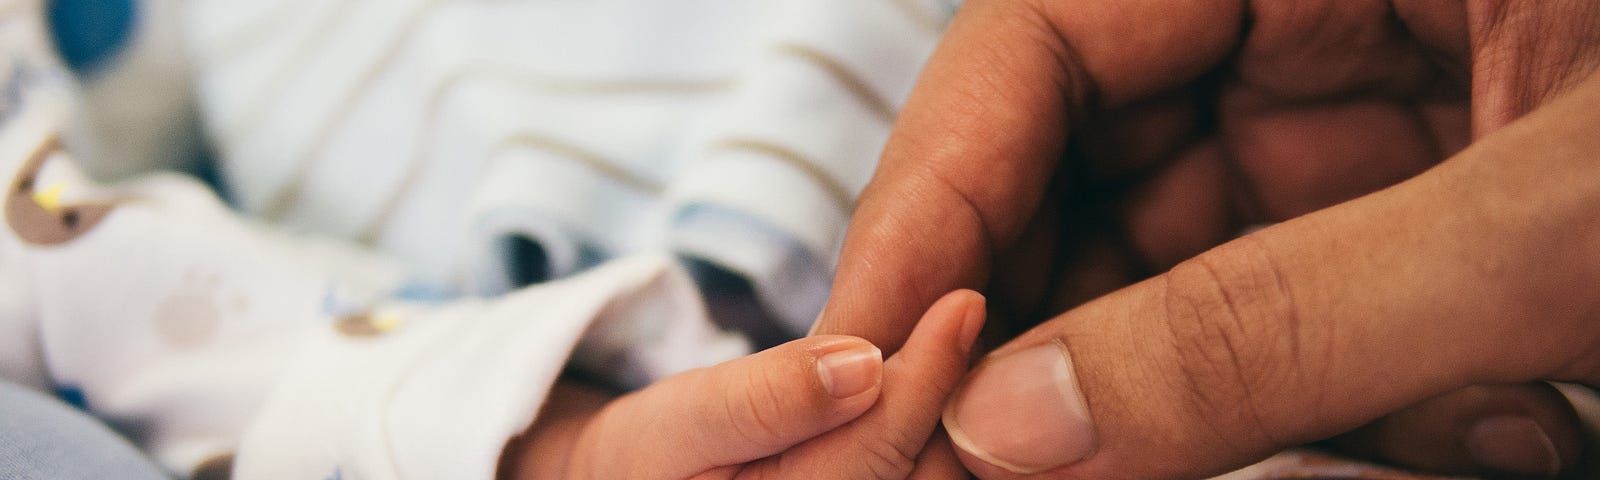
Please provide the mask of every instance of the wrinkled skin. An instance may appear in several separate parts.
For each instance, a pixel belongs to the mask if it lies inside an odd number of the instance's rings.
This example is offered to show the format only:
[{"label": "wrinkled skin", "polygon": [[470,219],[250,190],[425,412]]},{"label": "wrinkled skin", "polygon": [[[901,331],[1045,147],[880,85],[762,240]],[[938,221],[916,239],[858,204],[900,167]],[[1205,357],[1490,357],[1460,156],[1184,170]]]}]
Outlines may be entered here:
[{"label": "wrinkled skin", "polygon": [[[1472,420],[1505,413],[1531,417],[1551,439],[1563,471],[1573,470],[1583,448],[1570,407],[1539,380],[1600,382],[1600,162],[1600,113],[1600,4],[1580,1],[1320,0],[1203,1],[1127,0],[973,0],[965,3],[909,100],[850,227],[832,296],[817,331],[861,336],[893,353],[927,304],[952,288],[978,288],[991,298],[993,358],[1053,340],[1069,349],[1099,437],[1090,458],[1041,473],[1046,478],[1201,477],[1249,463],[1282,447],[1346,433],[1333,444],[1390,462],[1447,473],[1505,473],[1474,461],[1459,437]],[[965,464],[985,479],[1019,476],[964,451]],[[1277,225],[1234,239],[1252,226]]]}]

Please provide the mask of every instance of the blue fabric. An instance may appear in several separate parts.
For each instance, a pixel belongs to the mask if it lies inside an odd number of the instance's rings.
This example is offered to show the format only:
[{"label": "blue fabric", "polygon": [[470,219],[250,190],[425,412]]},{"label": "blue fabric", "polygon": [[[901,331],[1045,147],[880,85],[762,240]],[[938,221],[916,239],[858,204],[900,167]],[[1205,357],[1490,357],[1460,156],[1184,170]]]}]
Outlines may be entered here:
[{"label": "blue fabric", "polygon": [[85,396],[81,390],[75,387],[66,386],[56,388],[56,395],[58,399],[80,410],[88,411],[89,407]]},{"label": "blue fabric", "polygon": [[50,479],[127,479],[131,480],[164,479],[168,477],[129,443],[100,422],[54,398],[10,383],[0,382],[0,479],[17,480]]},{"label": "blue fabric", "polygon": [[52,36],[61,56],[72,70],[80,76],[90,76],[107,66],[111,60],[127,46],[134,33],[138,13],[134,0],[49,0],[47,8],[47,17]]}]

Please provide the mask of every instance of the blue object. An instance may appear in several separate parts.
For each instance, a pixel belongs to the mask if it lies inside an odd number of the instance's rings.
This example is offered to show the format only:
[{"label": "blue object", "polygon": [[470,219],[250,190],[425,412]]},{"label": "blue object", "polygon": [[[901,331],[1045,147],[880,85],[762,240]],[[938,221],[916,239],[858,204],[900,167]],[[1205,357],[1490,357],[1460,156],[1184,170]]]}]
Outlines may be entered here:
[{"label": "blue object", "polygon": [[81,390],[75,387],[67,386],[61,386],[56,389],[56,394],[58,399],[65,403],[81,410],[88,411],[89,409],[85,395]]},{"label": "blue object", "polygon": [[390,293],[393,298],[406,301],[428,304],[437,304],[451,301],[461,297],[448,290],[419,281],[412,280],[406,282]]},{"label": "blue object", "polygon": [[91,76],[105,67],[127,47],[134,33],[138,14],[134,0],[49,0],[47,7],[47,21],[59,53],[71,69],[80,76]]}]

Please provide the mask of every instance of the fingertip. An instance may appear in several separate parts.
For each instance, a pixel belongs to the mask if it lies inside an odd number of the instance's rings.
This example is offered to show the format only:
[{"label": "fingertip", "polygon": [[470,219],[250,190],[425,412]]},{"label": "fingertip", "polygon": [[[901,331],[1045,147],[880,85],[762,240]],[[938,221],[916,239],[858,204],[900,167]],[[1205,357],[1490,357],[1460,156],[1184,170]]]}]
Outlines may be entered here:
[{"label": "fingertip", "polygon": [[[947,293],[922,313],[921,318],[902,349],[881,363],[882,385],[856,397],[835,401],[855,407],[858,398],[872,399],[866,411],[847,425],[830,431],[783,455],[784,468],[796,478],[899,477],[915,474],[918,478],[958,478],[965,473],[947,443],[930,447],[928,441],[936,426],[945,401],[966,370],[967,352],[971,343],[984,318],[984,296],[969,290]],[[824,334],[807,340],[827,343],[830,354],[840,348],[871,344],[862,338]],[[838,461],[839,456],[858,454],[864,450],[879,454],[864,456],[863,461],[844,464]],[[871,354],[851,353],[870,359],[880,359],[883,351],[873,348]],[[834,383],[830,373],[818,373],[824,385]],[[825,355],[819,363],[826,364],[832,359]],[[914,458],[909,452],[924,452]]]},{"label": "fingertip", "polygon": [[828,334],[824,333],[801,338],[773,348],[791,348],[796,347],[819,356],[827,352],[840,349],[859,348],[864,345],[869,346],[874,345],[869,341],[857,336],[838,334]]},{"label": "fingertip", "polygon": [[[920,332],[954,327],[955,350],[964,356],[969,354],[986,320],[986,297],[980,293],[969,289],[958,289],[947,294],[935,302],[923,316],[912,336],[917,337]],[[934,333],[925,333],[921,335],[931,335]]]},{"label": "fingertip", "polygon": [[1566,398],[1552,386],[1541,383],[1473,386],[1435,397],[1393,413],[1328,442],[1344,453],[1373,459],[1433,473],[1549,478],[1577,470],[1579,461],[1587,447],[1582,434],[1581,421]]},{"label": "fingertip", "polygon": [[824,390],[834,399],[846,399],[874,391],[881,385],[883,356],[881,350],[869,342],[857,338],[856,341],[843,341],[838,344],[844,347],[824,354],[816,359],[818,378]]},{"label": "fingertip", "polygon": [[948,296],[954,301],[965,305],[961,329],[958,340],[963,353],[970,353],[972,347],[986,322],[987,307],[986,297],[973,290],[962,289],[954,292]]},{"label": "fingertip", "polygon": [[[789,411],[803,419],[807,426],[797,430],[812,431],[807,438],[849,422],[869,410],[878,400],[884,380],[884,354],[878,347],[863,338],[845,335],[822,335],[799,339],[775,348],[787,350],[777,354],[783,359],[775,358],[762,367],[767,373],[763,375],[771,385],[760,387],[775,393],[771,396],[791,398],[772,398],[775,403],[795,402],[805,395],[804,409]],[[782,377],[773,373],[790,371],[791,366],[800,367],[792,372],[798,374],[800,369],[810,372],[811,378],[808,382],[798,377]],[[808,384],[810,389],[802,390]]]},{"label": "fingertip", "polygon": [[615,412],[604,430],[613,445],[628,445],[643,441],[694,439],[693,444],[681,449],[650,450],[634,456],[629,464],[649,466],[668,477],[715,467],[739,464],[777,454],[858,418],[878,402],[884,377],[883,352],[861,337],[826,335],[794,340],[748,356],[674,376],[632,394],[609,407]]},{"label": "fingertip", "polygon": [[834,404],[833,408],[864,411],[874,402],[875,394],[865,399],[856,399],[878,391],[883,379],[884,354],[875,344],[863,338],[847,335],[822,334],[794,340],[757,354],[761,356],[774,356],[791,358],[795,362],[812,365],[815,373],[814,390],[818,398]]},{"label": "fingertip", "polygon": [[[1028,474],[1016,472],[1010,469],[998,466],[985,457],[979,455],[957,446],[952,448],[956,458],[973,477],[989,480],[1003,480],[1026,477]],[[951,442],[956,443],[953,436]]]},{"label": "fingertip", "polygon": [[1464,443],[1474,462],[1481,468],[1499,474],[1534,476],[1552,478],[1559,475],[1569,461],[1564,461],[1550,433],[1533,418],[1520,415],[1500,415],[1477,420],[1468,431]]},{"label": "fingertip", "polygon": [[988,359],[968,376],[946,405],[941,419],[957,449],[973,460],[993,468],[1017,474],[1033,474],[1075,463],[1091,456],[1098,447],[1099,440],[1065,345],[1053,343],[1022,350],[1013,354]]}]

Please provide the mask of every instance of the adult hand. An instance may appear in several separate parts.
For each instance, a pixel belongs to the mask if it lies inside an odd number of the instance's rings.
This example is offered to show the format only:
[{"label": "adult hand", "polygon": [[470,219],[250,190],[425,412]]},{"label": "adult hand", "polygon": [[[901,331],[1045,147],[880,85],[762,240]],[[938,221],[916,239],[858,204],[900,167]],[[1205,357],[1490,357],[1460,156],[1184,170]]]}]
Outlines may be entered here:
[{"label": "adult hand", "polygon": [[812,336],[712,367],[685,372],[617,399],[570,384],[559,384],[551,394],[533,428],[507,445],[499,471],[502,478],[628,479],[841,478],[945,479],[964,478],[966,473],[946,443],[932,455],[915,458],[937,427],[939,414],[966,369],[970,348],[984,320],[983,297],[970,291],[952,293],[928,310],[904,349],[885,361],[879,349],[863,339],[844,336]]},{"label": "adult hand", "polygon": [[[1549,474],[1572,469],[1582,448],[1570,407],[1540,379],[1600,382],[1600,167],[1591,160],[1600,149],[1600,83],[1592,73],[1600,60],[1600,6],[1577,1],[1330,0],[1173,2],[1158,0],[971,0],[965,4],[909,101],[851,226],[830,301],[817,331],[859,335],[892,352],[934,296],[954,288],[987,288],[993,310],[1017,321],[1055,317],[992,353],[952,403],[945,420],[969,467],[987,478],[1042,471],[1059,478],[1197,477],[1225,471],[1289,446],[1356,429],[1357,443],[1382,459],[1438,471]],[[1285,222],[1214,248],[1247,225]],[[1069,307],[1162,270],[1155,276],[1058,316]]]}]

